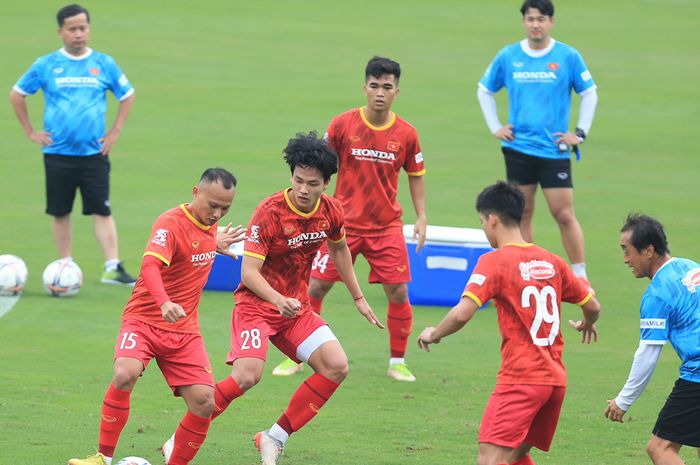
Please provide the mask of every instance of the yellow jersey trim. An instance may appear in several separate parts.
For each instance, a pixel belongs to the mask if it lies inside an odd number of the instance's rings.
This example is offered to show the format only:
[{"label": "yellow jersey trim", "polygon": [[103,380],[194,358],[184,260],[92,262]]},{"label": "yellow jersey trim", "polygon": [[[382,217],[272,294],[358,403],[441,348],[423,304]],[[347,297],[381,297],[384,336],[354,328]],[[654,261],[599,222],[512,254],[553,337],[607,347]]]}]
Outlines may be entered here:
[{"label": "yellow jersey trim", "polygon": [[530,247],[536,245],[532,243],[507,243],[503,245],[506,246],[525,247]]},{"label": "yellow jersey trim", "polygon": [[483,302],[474,294],[470,291],[467,291],[462,294],[462,297],[466,297],[469,298],[475,302],[478,306],[478,307],[482,307],[483,306]]},{"label": "yellow jersey trim", "polygon": [[342,237],[336,241],[333,240],[329,238],[327,239],[332,243],[339,243],[346,239],[346,234],[344,230]]},{"label": "yellow jersey trim", "polygon": [[371,123],[367,118],[365,112],[365,107],[360,107],[359,110],[361,118],[363,121],[370,129],[378,131],[383,131],[388,129],[393,126],[396,121],[396,114],[390,111],[391,115],[390,121],[386,124],[382,126],[376,126]]},{"label": "yellow jersey trim", "polygon": [[576,303],[576,305],[581,306],[585,305],[588,301],[593,298],[593,295],[589,292],[587,296],[582,300],[580,302]]},{"label": "yellow jersey trim", "polygon": [[170,261],[161,255],[155,252],[148,251],[143,254],[143,256],[152,256],[160,260],[168,266],[170,265]]},{"label": "yellow jersey trim", "polygon": [[426,170],[424,168],[423,170],[416,172],[407,172],[407,175],[416,177],[423,176],[426,172]]},{"label": "yellow jersey trim", "polygon": [[244,251],[243,254],[244,255],[252,257],[257,258],[264,261],[266,258],[266,256],[256,253],[248,251]]},{"label": "yellow jersey trim", "polygon": [[180,207],[190,221],[194,224],[199,228],[203,230],[208,231],[211,227],[212,226],[207,226],[201,223],[190,213],[186,207],[189,204],[181,204]]},{"label": "yellow jersey trim", "polygon": [[304,218],[309,218],[315,214],[318,209],[320,205],[321,199],[319,198],[313,210],[307,213],[302,211],[295,207],[289,197],[288,193],[291,189],[290,187],[283,192],[283,194],[286,202],[290,209],[295,213],[300,216]]}]

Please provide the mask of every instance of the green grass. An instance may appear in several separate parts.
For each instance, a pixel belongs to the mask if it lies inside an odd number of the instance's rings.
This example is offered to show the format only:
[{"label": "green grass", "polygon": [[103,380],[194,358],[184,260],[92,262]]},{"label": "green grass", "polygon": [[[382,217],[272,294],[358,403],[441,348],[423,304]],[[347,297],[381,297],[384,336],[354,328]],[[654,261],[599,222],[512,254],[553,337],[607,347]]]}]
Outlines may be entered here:
[{"label": "green grass", "polygon": [[[112,202],[119,229],[121,254],[130,270],[136,270],[152,222],[161,211],[189,199],[189,190],[203,169],[216,164],[233,170],[241,182],[229,221],[246,224],[255,205],[266,195],[287,185],[289,175],[281,160],[281,149],[295,132],[324,128],[331,117],[362,102],[363,65],[373,53],[399,59],[405,72],[395,110],[418,127],[426,162],[430,224],[478,227],[473,198],[487,184],[504,175],[497,143],[488,133],[475,97],[477,80],[499,48],[522,37],[517,1],[351,2],[290,1],[256,2],[99,2],[87,4],[93,16],[92,46],[115,57],[137,89],[137,101],[112,159]],[[583,162],[574,167],[577,214],[585,231],[589,272],[603,305],[600,344],[588,347],[577,344],[577,335],[564,328],[570,386],[552,452],[533,455],[538,464],[647,464],[644,448],[657,414],[677,376],[678,357],[667,347],[650,384],[622,426],[603,419],[605,400],[614,396],[625,381],[638,338],[638,301],[647,282],[634,279],[623,264],[617,243],[620,225],[628,211],[645,211],[665,222],[673,254],[698,259],[697,150],[694,140],[700,109],[697,83],[700,9],[694,0],[612,2],[559,0],[553,36],[580,49],[598,84],[600,101]],[[88,218],[74,217],[75,257],[87,277],[79,297],[63,300],[50,298],[41,290],[40,272],[56,255],[45,213],[41,153],[25,139],[8,104],[0,106],[0,197],[6,200],[0,216],[0,252],[22,256],[30,268],[29,284],[17,307],[0,319],[0,463],[11,465],[60,464],[73,455],[89,454],[96,446],[101,398],[111,377],[112,350],[128,290],[98,284],[101,259]],[[387,335],[369,327],[356,313],[344,289],[330,293],[324,314],[350,356],[352,374],[318,417],[292,438],[281,464],[475,464],[479,421],[499,364],[499,339],[494,311],[481,312],[465,330],[424,355],[411,344],[407,358],[420,381],[402,385],[386,379]],[[276,420],[302,378],[280,379],[268,375],[215,423],[196,463],[258,463],[250,437]],[[35,58],[59,47],[53,16],[62,3],[28,0],[4,6],[0,37],[5,44],[0,79],[7,91]],[[182,401],[172,397],[154,364],[135,388],[130,419],[116,455],[141,455],[159,464],[157,448],[176,426],[185,410]],[[202,327],[217,379],[227,375],[228,328],[232,299],[228,293],[205,293],[201,307]],[[558,232],[540,196],[535,226],[538,243],[563,254]],[[415,330],[438,321],[447,309],[416,307]],[[380,315],[386,312],[381,288],[365,286],[365,293]],[[33,122],[40,127],[43,98],[29,98]],[[404,178],[400,193],[408,223],[414,219]],[[692,449],[683,450],[687,463],[698,461]],[[564,307],[564,319],[577,316],[577,308]],[[364,282],[368,267],[361,261],[357,271]],[[500,110],[506,109],[505,95],[499,95]],[[275,364],[280,356],[272,350],[270,360]]]}]

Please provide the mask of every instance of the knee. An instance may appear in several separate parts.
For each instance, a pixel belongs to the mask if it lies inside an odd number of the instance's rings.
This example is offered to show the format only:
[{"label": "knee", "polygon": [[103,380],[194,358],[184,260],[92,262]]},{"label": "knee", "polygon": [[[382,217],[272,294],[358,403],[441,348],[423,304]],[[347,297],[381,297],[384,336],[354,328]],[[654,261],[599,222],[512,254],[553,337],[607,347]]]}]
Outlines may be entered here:
[{"label": "knee", "polygon": [[140,375],[140,373],[136,373],[129,370],[117,368],[116,367],[112,381],[112,385],[117,389],[123,391],[130,391],[132,390]]},{"label": "knee", "polygon": [[308,295],[316,299],[323,299],[334,283],[312,278],[309,284]]},{"label": "knee", "polygon": [[491,465],[491,463],[486,455],[479,453],[477,459],[477,465]]},{"label": "knee", "polygon": [[387,289],[387,297],[391,303],[402,304],[408,302],[408,290],[406,284],[403,284]]},{"label": "knee", "polygon": [[241,389],[241,390],[246,391],[250,389],[256,385],[260,381],[262,374],[261,372],[253,371],[250,370],[246,371],[232,373],[232,376]]},{"label": "knee", "polygon": [[553,216],[556,222],[561,226],[569,226],[573,224],[577,221],[575,216],[574,209],[564,209],[554,212],[553,211]]},{"label": "knee", "polygon": [[211,390],[196,397],[192,399],[188,406],[189,410],[196,415],[201,417],[206,418],[210,417],[214,411],[215,405],[213,390]]},{"label": "knee", "polygon": [[324,368],[322,375],[329,379],[338,384],[342,383],[345,380],[349,373],[349,367],[347,358],[343,357],[343,358],[332,362],[327,364]]}]

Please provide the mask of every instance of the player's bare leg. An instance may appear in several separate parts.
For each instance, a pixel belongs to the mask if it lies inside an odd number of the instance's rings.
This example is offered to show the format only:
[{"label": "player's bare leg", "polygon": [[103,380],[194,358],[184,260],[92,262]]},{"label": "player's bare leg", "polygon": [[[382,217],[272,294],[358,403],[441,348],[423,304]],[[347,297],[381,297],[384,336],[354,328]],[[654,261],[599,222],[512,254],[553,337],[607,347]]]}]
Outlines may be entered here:
[{"label": "player's bare leg", "polygon": [[101,215],[93,214],[93,231],[105,258],[105,269],[101,279],[101,283],[118,284],[133,286],[137,279],[128,274],[119,260],[117,232],[116,224],[112,215]]},{"label": "player's bare leg", "polygon": [[411,333],[413,320],[412,309],[408,297],[408,288],[406,283],[398,284],[382,284],[388,301],[388,307],[387,324],[389,331],[391,356],[387,375],[396,380],[410,382],[415,381],[415,377],[408,368],[404,359],[409,337]]},{"label": "player's bare leg", "polygon": [[478,452],[477,465],[493,465],[510,464],[511,457],[514,451],[514,449],[489,443],[479,443],[479,448]]},{"label": "player's bare leg", "polygon": [[646,450],[655,465],[683,465],[684,463],[679,454],[680,449],[682,445],[659,437],[653,434],[649,442],[648,442]]},{"label": "player's bare leg", "polygon": [[535,209],[535,199],[537,188],[537,184],[532,184],[524,185],[518,184],[517,186],[524,195],[525,199],[525,203],[523,213],[520,229],[523,237],[526,241],[530,243],[534,241],[534,231],[532,223]]},{"label": "player's bare leg", "polygon": [[72,227],[70,214],[62,216],[53,216],[52,225],[53,234],[59,258],[66,258],[72,256]]},{"label": "player's bare leg", "polygon": [[[317,314],[321,315],[321,308],[323,300],[334,284],[334,282],[321,280],[312,277],[310,280],[308,292],[312,308]],[[272,374],[276,376],[290,376],[299,373],[303,370],[303,363],[297,363],[293,360],[289,358],[286,358],[273,369]]]}]

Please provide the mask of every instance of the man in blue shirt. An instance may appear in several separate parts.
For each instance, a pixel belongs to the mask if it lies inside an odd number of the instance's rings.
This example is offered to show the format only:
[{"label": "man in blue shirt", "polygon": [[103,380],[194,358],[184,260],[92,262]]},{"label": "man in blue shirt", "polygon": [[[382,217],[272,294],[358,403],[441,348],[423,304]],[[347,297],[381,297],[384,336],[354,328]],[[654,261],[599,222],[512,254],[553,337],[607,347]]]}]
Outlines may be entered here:
[{"label": "man in blue shirt", "polygon": [[625,262],[637,278],[648,277],[651,281],[642,298],[640,312],[641,337],[627,382],[614,400],[609,400],[604,414],[613,421],[623,422],[623,416],[642,393],[650,380],[664,344],[668,339],[681,360],[680,376],[659,415],[646,450],[655,464],[683,464],[678,452],[683,444],[700,448],[700,264],[688,259],[671,257],[663,227],[658,221],[645,215],[629,215],[622,229],[620,242]]},{"label": "man in blue shirt", "polygon": [[[507,46],[500,51],[485,72],[479,83],[477,95],[488,127],[495,137],[501,140],[508,180],[518,185],[526,199],[525,209],[521,224],[524,239],[533,242],[532,218],[534,213],[537,184],[541,186],[550,210],[560,229],[563,244],[575,274],[592,291],[586,275],[583,232],[574,212],[570,154],[572,146],[577,151],[590,129],[597,102],[596,86],[581,56],[577,50],[550,37],[549,32],[553,25],[554,7],[550,0],[526,0],[521,8],[527,39]],[[502,125],[498,117],[494,94],[504,87],[508,90],[509,102],[508,124]],[[581,107],[577,126],[573,132],[569,132],[569,124],[572,89],[581,96]]]},{"label": "man in blue shirt", "polygon": [[[68,5],[57,13],[58,33],[64,44],[64,48],[37,59],[11,90],[10,98],[18,119],[29,140],[43,147],[46,177],[47,213],[53,216],[53,233],[60,258],[72,260],[71,212],[76,191],[80,187],[84,214],[93,216],[95,234],[105,256],[105,269],[101,279],[103,283],[134,285],[136,280],[126,272],[119,259],[116,225],[111,214],[109,196],[109,178],[110,164],[108,156],[117,140],[134,101],[134,90],[112,57],[95,51],[88,47],[90,32],[90,19],[88,11],[79,5]],[[36,131],[30,122],[25,97],[34,94],[40,89],[44,91],[45,103],[43,131]],[[120,102],[116,118],[111,129],[105,132],[106,90],[111,91]]]}]

